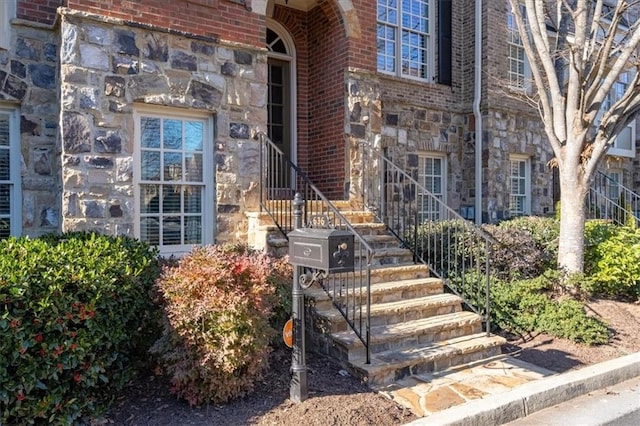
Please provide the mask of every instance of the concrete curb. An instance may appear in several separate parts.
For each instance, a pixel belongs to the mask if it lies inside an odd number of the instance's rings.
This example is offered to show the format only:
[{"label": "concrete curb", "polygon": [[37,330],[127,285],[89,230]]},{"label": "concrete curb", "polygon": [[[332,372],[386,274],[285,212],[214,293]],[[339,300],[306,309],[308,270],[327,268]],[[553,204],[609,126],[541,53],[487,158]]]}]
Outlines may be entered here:
[{"label": "concrete curb", "polygon": [[525,417],[530,414],[588,393],[609,386],[640,376],[640,352],[638,352],[591,366],[531,382],[518,387],[511,391],[477,400],[436,413],[409,423],[409,425],[454,425],[458,426],[499,425]]}]

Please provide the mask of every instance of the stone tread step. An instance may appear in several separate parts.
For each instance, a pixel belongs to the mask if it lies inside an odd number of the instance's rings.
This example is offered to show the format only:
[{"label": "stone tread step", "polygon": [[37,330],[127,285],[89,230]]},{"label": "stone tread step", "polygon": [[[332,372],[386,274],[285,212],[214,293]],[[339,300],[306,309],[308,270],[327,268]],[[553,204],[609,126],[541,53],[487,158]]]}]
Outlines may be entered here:
[{"label": "stone tread step", "polygon": [[[396,255],[411,255],[410,250],[400,247],[400,244],[395,237],[387,235],[378,234],[376,235],[362,235],[362,238],[373,248],[375,256]],[[268,238],[268,244],[273,247],[284,247],[288,246],[288,240],[282,236],[270,235]],[[360,246],[359,242],[356,239],[355,250],[358,251]],[[377,247],[375,246],[384,246],[382,247]]]},{"label": "stone tread step", "polygon": [[[436,287],[436,290],[442,290],[443,282],[438,278],[426,277],[424,278],[396,280],[374,283],[372,282],[370,291],[372,295],[379,294],[386,294],[404,290],[409,290],[415,288],[420,288],[425,286]],[[315,286],[305,290],[305,296],[314,299],[328,299],[329,297],[324,290],[318,286]],[[355,293],[364,292],[364,288],[359,287],[349,289],[350,292]],[[371,269],[373,274],[375,269]],[[392,267],[387,266],[387,269]]]},{"label": "stone tread step", "polygon": [[374,234],[372,235],[362,235],[363,239],[368,242],[366,243],[372,244],[395,243],[400,247],[400,241],[395,237],[391,235],[385,234]]},{"label": "stone tread step", "polygon": [[[406,248],[394,247],[388,247],[386,248],[380,248],[378,249],[374,248],[373,253],[374,257],[395,256],[413,256],[412,252]],[[366,251],[361,251],[356,248],[355,253],[356,256],[366,256]]]},{"label": "stone tread step", "polygon": [[[371,265],[370,274],[371,272],[372,285],[382,282],[381,280],[388,281],[408,281],[414,279],[422,279],[427,278],[429,274],[429,270],[427,266],[423,264],[408,263],[403,263],[387,265]],[[349,272],[330,275],[330,278],[340,279],[344,279],[351,282],[360,280],[365,281],[367,274],[366,266],[362,264],[361,268],[356,267],[354,272]],[[358,287],[357,291],[365,291]]]},{"label": "stone tread step", "polygon": [[[353,201],[347,200],[329,200],[329,202],[337,208],[353,208],[353,206],[358,206],[359,203]],[[264,203],[272,203],[291,204],[292,199],[276,199],[272,200],[265,200]],[[320,206],[327,204],[323,201],[317,201],[313,200],[306,203],[309,205],[313,206],[322,205]]]},{"label": "stone tread step", "polygon": [[[386,226],[384,223],[372,222],[364,222],[360,223],[351,223],[351,225],[357,233],[360,230],[367,230],[386,231]],[[259,225],[252,229],[256,231],[279,231],[278,227],[274,223],[269,224],[265,224]]]},{"label": "stone tread step", "polygon": [[[372,326],[370,329],[370,345],[394,341],[410,336],[415,337],[419,336],[481,323],[483,318],[472,312],[462,311],[393,324],[388,325]],[[350,330],[330,334],[332,338],[340,342],[347,348],[355,348],[363,346],[362,342],[354,332]]]},{"label": "stone tread step", "polygon": [[[339,209],[340,214],[350,221],[353,220],[360,223],[368,221],[373,223],[375,220],[375,215],[371,212],[360,210],[345,210]],[[257,219],[261,225],[266,225],[273,223],[272,216],[265,212],[247,212],[246,216],[253,219]],[[293,216],[289,210],[273,210],[272,214],[283,219],[294,221],[292,219]],[[321,215],[326,214],[330,217],[332,217],[332,213],[327,213],[323,212],[310,212],[309,215]]]},{"label": "stone tread step", "polygon": [[[434,308],[459,304],[462,302],[460,297],[452,294],[442,293],[427,296],[389,302],[371,304],[371,316],[379,316],[389,314],[397,314],[417,309],[421,309],[425,310],[429,308]],[[336,309],[328,309],[326,310],[317,310],[316,313],[332,321],[342,320],[344,316]]]},{"label": "stone tread step", "polygon": [[503,345],[506,341],[503,337],[494,335],[487,336],[485,332],[478,333],[436,342],[427,343],[423,345],[400,349],[391,350],[372,354],[370,364],[366,364],[364,358],[350,361],[351,366],[370,377],[390,369],[397,369],[431,361],[443,358],[466,354]]}]

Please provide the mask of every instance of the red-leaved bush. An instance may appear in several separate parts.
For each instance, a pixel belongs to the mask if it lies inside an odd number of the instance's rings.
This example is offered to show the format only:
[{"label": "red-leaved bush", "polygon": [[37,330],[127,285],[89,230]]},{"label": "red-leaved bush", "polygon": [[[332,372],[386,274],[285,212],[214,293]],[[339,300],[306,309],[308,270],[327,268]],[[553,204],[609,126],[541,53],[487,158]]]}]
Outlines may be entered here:
[{"label": "red-leaved bush", "polygon": [[194,250],[180,260],[177,266],[165,268],[158,282],[159,291],[163,295],[167,322],[163,336],[154,346],[153,351],[159,354],[164,367],[171,377],[174,392],[192,405],[199,405],[206,402],[221,403],[248,393],[267,366],[268,355],[271,350],[270,343],[275,331],[269,323],[276,301],[276,288],[287,273],[286,261],[240,246],[205,246]]}]

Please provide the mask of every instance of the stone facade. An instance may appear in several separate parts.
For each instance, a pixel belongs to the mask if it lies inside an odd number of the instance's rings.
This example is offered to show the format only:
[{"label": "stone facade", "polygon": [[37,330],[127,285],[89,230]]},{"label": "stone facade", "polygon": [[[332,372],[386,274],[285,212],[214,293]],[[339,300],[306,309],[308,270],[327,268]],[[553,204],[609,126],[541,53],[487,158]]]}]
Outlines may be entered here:
[{"label": "stone facade", "polygon": [[263,129],[266,121],[266,60],[263,52],[224,45],[218,40],[171,34],[159,28],[141,28],[83,13],[66,10],[62,12],[60,66],[61,96],[62,205],[63,219],[62,229],[94,229],[109,233],[132,235],[136,211],[133,182],[134,132],[134,112],[139,104],[205,111],[216,118],[215,140],[217,232],[218,241],[242,239],[246,232],[244,210],[256,208],[259,154],[258,143],[251,138],[251,129]]},{"label": "stone facade", "polygon": [[3,106],[20,108],[22,199],[22,229],[24,234],[34,236],[59,230],[62,222],[60,205],[61,195],[61,182],[59,152],[57,141],[59,127],[58,122],[59,116],[57,90],[59,79],[57,61],[58,43],[54,33],[44,26],[18,25],[13,26],[11,50],[0,50],[0,100]]},{"label": "stone facade", "polygon": [[510,170],[510,156],[514,154],[529,158],[531,174],[531,212],[535,215],[546,215],[552,212],[554,208],[553,187],[553,172],[549,164],[553,156],[551,149],[547,144],[543,126],[540,120],[511,113],[507,111],[492,111],[485,119],[484,145],[482,165],[483,169],[483,197],[486,208],[483,212],[483,221],[493,222],[509,218]]},{"label": "stone facade", "polygon": [[[452,2],[451,55],[451,84],[440,84],[438,43],[434,43],[432,81],[421,81],[379,73],[376,64],[377,3],[370,0],[327,0],[295,2],[297,8],[270,0],[235,2],[227,0],[176,0],[158,9],[152,0],[139,0],[140,7],[130,8],[122,2],[99,3],[82,0],[18,0],[18,19],[12,20],[10,50],[0,49],[0,105],[19,108],[22,167],[22,234],[33,235],[65,230],[97,230],[113,234],[134,235],[137,212],[136,200],[135,113],[143,106],[207,114],[215,124],[213,162],[204,166],[214,170],[216,241],[247,241],[247,211],[257,209],[259,198],[259,146],[253,135],[268,128],[268,52],[265,43],[266,28],[275,22],[288,33],[295,48],[295,122],[298,166],[332,199],[357,198],[365,171],[375,169],[375,164],[364,164],[360,144],[373,144],[410,173],[416,175],[419,155],[441,155],[447,162],[446,201],[454,210],[467,213],[476,201],[475,143],[482,141],[482,219],[495,222],[509,217],[510,157],[517,154],[531,159],[531,214],[552,214],[555,205],[553,171],[548,165],[552,157],[537,113],[524,103],[505,96],[503,87],[507,69],[506,1],[484,1],[484,32],[481,115],[483,134],[478,139],[472,105],[474,94],[474,2]],[[640,190],[640,160],[608,157],[603,166],[623,170],[625,182]],[[432,37],[438,37],[438,22],[434,19]],[[170,22],[166,16],[180,12],[180,18]],[[433,1],[435,18],[441,2]]]}]

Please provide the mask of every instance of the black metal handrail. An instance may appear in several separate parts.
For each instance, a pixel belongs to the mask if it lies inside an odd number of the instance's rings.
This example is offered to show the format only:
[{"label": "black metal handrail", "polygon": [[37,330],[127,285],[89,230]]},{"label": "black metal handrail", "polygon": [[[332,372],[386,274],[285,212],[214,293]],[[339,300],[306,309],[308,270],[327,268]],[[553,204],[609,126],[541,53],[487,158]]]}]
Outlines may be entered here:
[{"label": "black metal handrail", "polygon": [[632,191],[602,172],[598,171],[591,184],[586,202],[587,204],[587,216],[591,219],[605,219],[610,220],[618,225],[628,225],[635,219],[635,225],[640,224],[640,195]]},{"label": "black metal handrail", "polygon": [[257,136],[261,144],[260,155],[260,206],[272,219],[284,237],[288,239],[286,234],[294,229],[293,209],[291,201],[296,193],[300,194],[304,201],[302,212],[303,227],[327,227],[349,231],[354,234],[355,243],[355,272],[331,274],[321,280],[321,285],[336,307],[365,347],[366,362],[370,364],[370,305],[371,265],[374,252],[372,248],[338,209],[321,192],[299,168],[261,131]]},{"label": "black metal handrail", "polygon": [[488,334],[491,328],[489,295],[491,274],[490,259],[491,244],[496,242],[489,234],[451,209],[438,197],[429,191],[412,176],[366,142],[359,144],[361,151],[361,181],[355,183],[354,187],[359,192],[365,206],[376,214],[379,220],[386,224],[389,231],[399,239],[404,246],[413,252],[415,260],[426,264],[434,275],[442,279],[447,287],[462,298],[469,309],[483,316]]}]

